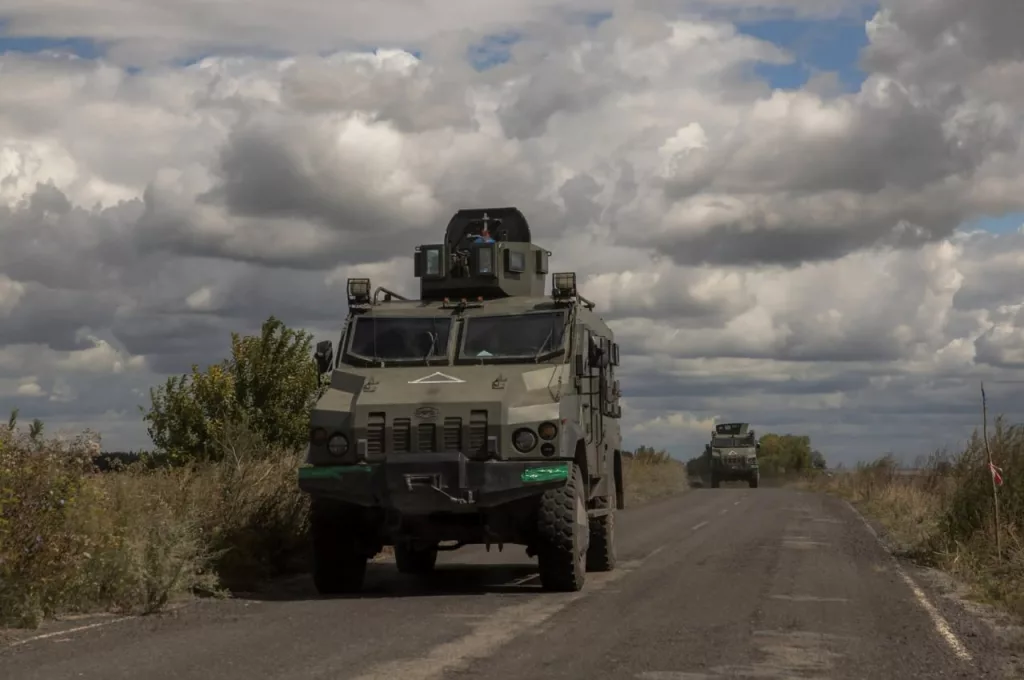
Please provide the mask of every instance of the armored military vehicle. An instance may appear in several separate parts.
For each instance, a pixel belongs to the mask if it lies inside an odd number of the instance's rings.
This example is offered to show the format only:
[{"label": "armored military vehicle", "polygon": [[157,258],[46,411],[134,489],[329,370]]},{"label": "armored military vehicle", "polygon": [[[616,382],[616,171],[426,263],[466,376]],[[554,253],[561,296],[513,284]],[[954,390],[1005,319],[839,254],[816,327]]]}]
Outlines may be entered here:
[{"label": "armored military vehicle", "polygon": [[704,457],[706,462],[705,468],[710,476],[710,487],[719,488],[721,481],[748,481],[750,488],[757,488],[759,483],[759,467],[757,457],[760,445],[753,430],[749,429],[749,423],[722,423],[716,425],[711,435],[711,440],[705,447]]},{"label": "armored military vehicle", "polygon": [[347,280],[349,312],[336,355],[331,341],[318,342],[315,358],[331,385],[312,410],[307,461],[299,473],[299,487],[310,495],[315,587],[324,595],[361,590],[368,559],[392,545],[399,572],[424,575],[434,569],[439,552],[473,544],[526,546],[527,555],[538,559],[540,583],[547,590],[574,591],[583,588],[586,571],[608,571],[615,567],[614,512],[624,506],[621,450],[619,384],[614,375],[620,353],[611,331],[577,289],[575,273],[553,273],[551,293],[544,293],[550,252],[532,243],[530,226],[518,208],[462,209],[450,219],[443,242],[416,247],[413,266],[420,281],[420,298],[414,301],[381,287],[372,292],[369,278]]}]

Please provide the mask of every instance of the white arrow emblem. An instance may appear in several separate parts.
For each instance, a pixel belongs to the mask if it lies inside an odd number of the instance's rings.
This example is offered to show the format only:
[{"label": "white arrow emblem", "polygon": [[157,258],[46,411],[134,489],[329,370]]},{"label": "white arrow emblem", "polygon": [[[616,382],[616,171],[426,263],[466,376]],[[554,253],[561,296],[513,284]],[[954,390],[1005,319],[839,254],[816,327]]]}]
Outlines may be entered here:
[{"label": "white arrow emblem", "polygon": [[447,384],[464,383],[465,381],[449,375],[440,372],[436,372],[429,375],[409,382],[408,384]]}]

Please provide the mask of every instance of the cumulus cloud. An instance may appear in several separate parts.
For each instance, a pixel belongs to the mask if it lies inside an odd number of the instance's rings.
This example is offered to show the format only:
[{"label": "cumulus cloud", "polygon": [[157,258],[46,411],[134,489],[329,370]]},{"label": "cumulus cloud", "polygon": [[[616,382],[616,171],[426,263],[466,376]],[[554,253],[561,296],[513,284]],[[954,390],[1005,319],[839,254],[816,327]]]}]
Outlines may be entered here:
[{"label": "cumulus cloud", "polygon": [[[415,245],[436,240],[452,211],[465,206],[517,205],[531,221],[536,239],[554,252],[553,269],[573,269],[622,342],[627,439],[693,454],[714,419],[748,419],[758,429],[809,432],[832,457],[849,460],[900,447],[916,453],[965,435],[976,421],[976,380],[987,379],[994,407],[1011,412],[1024,396],[1024,316],[1018,274],[1024,261],[1024,234],[967,233],[957,228],[979,216],[1024,210],[1024,99],[1010,83],[1024,73],[1024,56],[1009,32],[1020,3],[886,0],[866,25],[865,82],[856,92],[841,92],[820,79],[801,89],[775,90],[755,74],[755,64],[791,64],[792,53],[739,31],[733,21],[799,11],[823,17],[856,11],[866,3],[730,0],[575,3],[523,0],[493,7],[472,3],[282,4],[265,0],[225,5],[216,12],[140,1],[125,9],[100,0],[72,3],[5,2],[0,24],[11,35],[79,36],[103,43],[101,60],[45,53],[0,56],[0,408],[23,404],[64,425],[94,424],[114,447],[146,443],[136,407],[164,376],[224,357],[231,331],[254,332],[269,314],[334,340],[345,313],[344,278],[362,275],[401,293],[416,293],[410,256]],[[474,70],[466,56],[490,34],[510,36],[507,62]]]}]

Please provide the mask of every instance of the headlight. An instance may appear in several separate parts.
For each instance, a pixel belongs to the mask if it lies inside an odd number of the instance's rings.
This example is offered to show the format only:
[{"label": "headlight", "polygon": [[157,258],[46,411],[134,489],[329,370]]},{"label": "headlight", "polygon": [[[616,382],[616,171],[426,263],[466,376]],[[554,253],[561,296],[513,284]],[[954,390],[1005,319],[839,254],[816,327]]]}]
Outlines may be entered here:
[{"label": "headlight", "polygon": [[537,443],[537,437],[530,429],[523,428],[515,432],[513,436],[513,443],[516,449],[522,453],[526,453],[533,449]]},{"label": "headlight", "polygon": [[328,449],[331,455],[338,457],[344,456],[349,451],[349,443],[346,437],[341,434],[334,434],[328,441]]},{"label": "headlight", "polygon": [[540,425],[538,429],[539,435],[543,440],[550,441],[556,437],[558,430],[557,426],[553,423],[549,422],[545,422]]}]

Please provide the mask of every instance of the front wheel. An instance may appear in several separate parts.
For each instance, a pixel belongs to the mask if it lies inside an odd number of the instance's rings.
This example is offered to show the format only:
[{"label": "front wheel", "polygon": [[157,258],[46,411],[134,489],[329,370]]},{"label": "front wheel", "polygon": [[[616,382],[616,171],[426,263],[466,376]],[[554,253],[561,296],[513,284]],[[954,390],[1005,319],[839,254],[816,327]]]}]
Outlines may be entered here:
[{"label": "front wheel", "polygon": [[322,595],[334,595],[355,593],[361,590],[364,582],[367,565],[367,557],[360,549],[352,524],[344,515],[313,507],[310,518],[313,553],[313,578],[316,589]]},{"label": "front wheel", "polygon": [[759,484],[759,474],[756,474],[749,478],[749,488],[758,488]]},{"label": "front wheel", "polygon": [[537,528],[537,551],[540,581],[543,588],[552,591],[572,592],[581,590],[584,586],[586,570],[585,564],[590,534],[583,475],[580,466],[573,464],[570,479],[561,487],[545,491],[540,498]]}]

